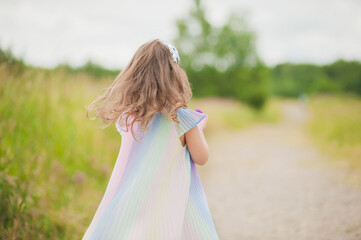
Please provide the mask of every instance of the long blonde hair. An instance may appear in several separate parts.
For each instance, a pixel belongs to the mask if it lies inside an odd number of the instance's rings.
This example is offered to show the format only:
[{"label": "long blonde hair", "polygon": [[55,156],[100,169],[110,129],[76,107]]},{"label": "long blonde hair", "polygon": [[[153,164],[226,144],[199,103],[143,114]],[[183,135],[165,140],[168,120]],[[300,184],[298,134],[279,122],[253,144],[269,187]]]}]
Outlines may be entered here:
[{"label": "long blonde hair", "polygon": [[[126,129],[130,128],[135,139],[136,139],[133,129],[133,124],[140,120],[143,131],[148,130],[148,123],[155,114],[159,111],[167,120],[172,120],[178,123],[176,112],[179,107],[186,107],[192,96],[191,88],[186,73],[173,59],[169,48],[159,40],[155,39],[140,46],[128,64],[118,75],[113,82],[102,95],[97,98],[87,106],[87,117],[89,117],[89,112],[95,111],[95,117],[91,118],[93,120],[97,117],[108,124],[100,128],[106,128],[116,122],[121,115],[124,119],[123,124]],[[131,121],[128,119],[132,117]],[[99,106],[95,105],[102,104]]]}]

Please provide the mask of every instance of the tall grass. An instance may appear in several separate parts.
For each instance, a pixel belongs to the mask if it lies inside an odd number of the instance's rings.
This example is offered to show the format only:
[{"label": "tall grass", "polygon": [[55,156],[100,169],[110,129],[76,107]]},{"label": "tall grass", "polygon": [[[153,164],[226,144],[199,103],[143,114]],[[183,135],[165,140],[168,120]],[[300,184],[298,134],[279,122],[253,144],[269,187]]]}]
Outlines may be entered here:
[{"label": "tall grass", "polygon": [[100,122],[89,121],[86,117],[84,107],[109,84],[109,78],[98,81],[91,81],[87,75],[69,75],[65,72],[39,69],[28,69],[19,75],[14,73],[5,65],[0,65],[0,111],[1,115],[0,134],[0,206],[1,214],[0,239],[80,239],[85,227],[89,223],[90,217],[95,210],[117,155],[121,140],[114,127],[103,130],[97,128]]},{"label": "tall grass", "polygon": [[361,173],[361,100],[359,97],[349,96],[323,95],[311,98],[310,105],[313,117],[309,125],[309,129],[316,142],[337,161],[342,162],[352,169]]}]

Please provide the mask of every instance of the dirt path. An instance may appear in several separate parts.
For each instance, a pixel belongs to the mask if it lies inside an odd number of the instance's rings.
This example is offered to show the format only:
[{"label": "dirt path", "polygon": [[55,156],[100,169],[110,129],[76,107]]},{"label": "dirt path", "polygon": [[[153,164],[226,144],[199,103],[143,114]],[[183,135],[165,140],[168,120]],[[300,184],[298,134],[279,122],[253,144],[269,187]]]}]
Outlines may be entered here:
[{"label": "dirt path", "polygon": [[326,157],[320,153],[316,147],[312,146],[304,130],[304,125],[308,117],[307,110],[297,103],[293,102],[283,104],[285,120],[277,125],[264,125],[209,139],[211,157],[205,167],[198,167],[211,211],[221,240],[245,239],[250,240],[361,240],[361,191],[356,188],[342,182],[344,173],[334,168],[327,167],[324,162]]}]

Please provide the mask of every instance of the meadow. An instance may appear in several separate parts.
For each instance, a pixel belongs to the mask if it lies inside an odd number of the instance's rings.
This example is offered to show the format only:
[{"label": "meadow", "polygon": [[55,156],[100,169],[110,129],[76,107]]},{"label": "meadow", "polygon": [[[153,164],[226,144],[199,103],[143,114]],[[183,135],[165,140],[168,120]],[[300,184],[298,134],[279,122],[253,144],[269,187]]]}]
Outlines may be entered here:
[{"label": "meadow", "polygon": [[361,176],[361,98],[351,95],[326,95],[324,94],[311,97],[309,107],[312,114],[312,118],[308,126],[309,131],[316,145],[331,157],[330,158],[336,165],[345,167],[355,175]]},{"label": "meadow", "polygon": [[52,71],[41,69],[27,69],[20,74],[14,74],[7,66],[2,65],[0,70],[1,96],[0,104],[1,120],[0,132],[1,169],[0,173],[2,186],[1,197],[1,220],[4,224],[0,228],[0,235],[2,239],[24,239],[79,239],[81,234],[89,220],[89,209],[93,209],[99,200],[108,176],[111,170],[111,165],[116,157],[121,141],[120,137],[113,129],[109,128],[104,130],[97,128],[96,124],[86,118],[84,106],[105,87],[106,80],[93,81],[86,75],[70,75],[61,71]]},{"label": "meadow", "polygon": [[[84,233],[94,214],[103,195],[121,144],[121,138],[114,126],[104,129],[98,127],[105,124],[98,120],[92,121],[86,117],[85,106],[104,91],[114,79],[113,77],[94,77],[84,72],[70,73],[65,67],[51,70],[31,67],[16,69],[11,65],[2,63],[0,67],[0,189],[0,239],[80,239]],[[244,128],[253,124],[279,121],[280,115],[276,101],[270,101],[263,110],[255,110],[248,106],[234,100],[217,98],[201,99],[194,98],[189,105],[192,109],[199,107],[210,116],[205,131],[206,136],[225,131]]]}]

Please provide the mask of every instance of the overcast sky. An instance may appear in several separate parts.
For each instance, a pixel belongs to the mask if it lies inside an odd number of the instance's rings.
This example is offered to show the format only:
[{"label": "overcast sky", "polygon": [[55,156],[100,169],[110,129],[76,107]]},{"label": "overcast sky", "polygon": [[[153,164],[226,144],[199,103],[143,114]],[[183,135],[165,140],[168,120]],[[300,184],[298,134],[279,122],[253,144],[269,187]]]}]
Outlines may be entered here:
[{"label": "overcast sky", "polygon": [[[157,38],[172,41],[176,35],[175,20],[187,14],[192,4],[192,0],[180,1],[158,0],[104,0],[100,1],[86,0],[63,0],[59,1],[43,0],[0,0],[0,47],[5,48],[10,47],[15,55],[24,58],[26,62],[36,66],[52,67],[66,62],[74,66],[83,65],[89,58],[106,67],[119,69],[125,66],[135,51],[142,43]],[[361,0],[222,0],[209,0],[202,3],[206,6],[207,16],[211,22],[217,25],[223,24],[231,10],[241,12],[246,10],[251,27],[257,32],[257,46],[259,55],[270,66],[284,61],[297,62],[308,62],[321,64],[328,63],[340,58],[361,60]]]}]

